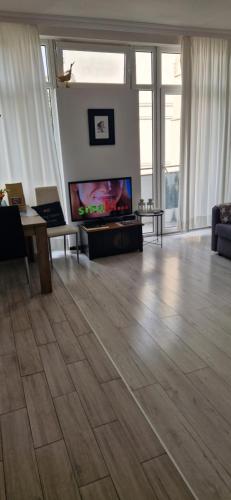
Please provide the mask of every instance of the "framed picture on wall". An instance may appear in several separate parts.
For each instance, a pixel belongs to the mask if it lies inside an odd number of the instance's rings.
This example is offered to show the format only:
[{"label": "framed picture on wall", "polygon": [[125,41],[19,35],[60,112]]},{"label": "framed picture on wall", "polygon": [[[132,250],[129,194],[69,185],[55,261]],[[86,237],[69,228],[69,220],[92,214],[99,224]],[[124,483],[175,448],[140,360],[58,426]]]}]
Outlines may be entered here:
[{"label": "framed picture on wall", "polygon": [[115,137],[114,114],[114,109],[88,109],[89,140],[90,145],[115,145]]}]

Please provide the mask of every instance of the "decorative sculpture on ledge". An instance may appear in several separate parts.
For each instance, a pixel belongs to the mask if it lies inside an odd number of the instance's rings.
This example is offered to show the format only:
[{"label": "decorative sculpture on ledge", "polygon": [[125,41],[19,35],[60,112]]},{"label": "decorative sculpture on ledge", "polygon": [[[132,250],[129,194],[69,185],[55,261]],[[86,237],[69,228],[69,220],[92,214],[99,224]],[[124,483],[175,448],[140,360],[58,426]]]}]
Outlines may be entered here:
[{"label": "decorative sculpture on ledge", "polygon": [[74,65],[74,61],[72,64],[71,62],[70,68],[69,70],[65,72],[61,75],[57,76],[57,78],[58,82],[63,83],[65,83],[66,88],[70,88],[69,83],[71,79],[72,71],[72,66]]}]

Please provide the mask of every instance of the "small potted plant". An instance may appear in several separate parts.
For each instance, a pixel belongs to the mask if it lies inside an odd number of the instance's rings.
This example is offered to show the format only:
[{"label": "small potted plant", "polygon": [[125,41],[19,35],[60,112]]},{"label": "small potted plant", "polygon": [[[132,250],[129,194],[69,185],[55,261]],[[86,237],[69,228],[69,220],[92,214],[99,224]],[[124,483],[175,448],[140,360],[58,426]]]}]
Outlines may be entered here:
[{"label": "small potted plant", "polygon": [[6,189],[4,188],[5,189],[0,189],[0,206],[4,204],[5,206],[5,201],[3,201],[5,196],[7,193]]}]

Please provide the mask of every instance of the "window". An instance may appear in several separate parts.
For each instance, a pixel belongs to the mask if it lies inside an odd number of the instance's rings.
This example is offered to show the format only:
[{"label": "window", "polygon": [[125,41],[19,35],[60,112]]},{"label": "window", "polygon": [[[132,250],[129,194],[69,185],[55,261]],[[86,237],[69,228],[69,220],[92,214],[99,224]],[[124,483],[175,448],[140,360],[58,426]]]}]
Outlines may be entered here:
[{"label": "window", "polygon": [[163,198],[165,206],[165,227],[170,228],[177,227],[178,223],[179,185],[180,163],[180,124],[181,102],[181,95],[166,93],[164,95],[163,115],[164,123],[164,149],[162,158],[163,162]]},{"label": "window", "polygon": [[49,46],[48,42],[42,42],[41,45],[41,51],[45,78],[47,94],[49,107],[51,115],[52,122],[52,126],[54,127],[53,118],[53,113],[52,104],[54,97],[54,87],[53,83],[51,79],[51,67],[49,55]]},{"label": "window", "polygon": [[44,71],[45,77],[45,81],[47,82],[49,81],[48,72],[48,67],[47,50],[47,46],[45,45],[41,45],[41,49],[43,64]]},{"label": "window", "polygon": [[164,167],[175,166],[180,166],[180,129],[181,107],[181,95],[175,94],[165,93],[164,112],[164,126],[165,130],[164,141]]},{"label": "window", "polygon": [[74,63],[72,69],[71,82],[79,84],[111,84],[122,85],[126,83],[126,50],[111,48],[100,48],[92,50],[86,46],[86,47],[81,44],[73,46],[73,44],[67,44],[57,44],[58,49],[59,69],[61,73],[68,71],[72,63]]},{"label": "window", "polygon": [[148,198],[153,198],[153,79],[154,81],[153,72],[153,54],[152,50],[137,50],[135,53],[135,71],[133,76],[135,87],[139,89],[139,124],[140,146],[140,163],[141,185],[141,198],[147,201]]},{"label": "window", "polygon": [[60,142],[58,128],[58,120],[57,111],[56,98],[55,91],[56,83],[54,75],[54,71],[51,70],[54,68],[53,51],[52,41],[45,41],[41,41],[41,51],[43,63],[45,80],[46,89],[48,102],[50,113],[52,126],[59,160],[60,164],[61,164]]},{"label": "window", "polygon": [[139,85],[148,85],[152,84],[152,53],[150,52],[137,52],[135,53],[136,63],[136,84]]},{"label": "window", "polygon": [[181,85],[182,81],[181,80],[181,73],[180,54],[178,53],[168,53],[162,52],[161,55],[161,81],[162,85]]},{"label": "window", "polygon": [[139,121],[140,143],[140,162],[141,184],[141,198],[144,198],[146,200],[153,197],[153,140],[152,121],[153,123],[152,111],[153,107],[152,102],[152,91],[139,91]]}]

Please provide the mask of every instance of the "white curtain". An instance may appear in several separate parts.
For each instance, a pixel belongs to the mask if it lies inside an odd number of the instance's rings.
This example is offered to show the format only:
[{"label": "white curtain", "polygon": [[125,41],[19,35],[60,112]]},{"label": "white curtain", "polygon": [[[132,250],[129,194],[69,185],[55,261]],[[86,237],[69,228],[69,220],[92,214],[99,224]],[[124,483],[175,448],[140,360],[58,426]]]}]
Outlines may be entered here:
[{"label": "white curtain", "polygon": [[231,112],[230,63],[231,57],[230,44],[228,40],[204,38],[189,38],[185,37],[182,42],[183,93],[182,98],[182,165],[180,207],[182,229],[189,229],[211,225],[211,211],[213,205],[226,201],[231,201],[231,142],[230,134]]},{"label": "white curtain", "polygon": [[15,182],[22,182],[26,201],[30,205],[36,202],[34,190],[35,186],[57,185],[61,194],[61,179],[55,146],[50,112],[45,84],[44,73],[38,32],[36,26],[23,25],[8,23],[0,23],[0,152],[0,187],[6,183]]}]

